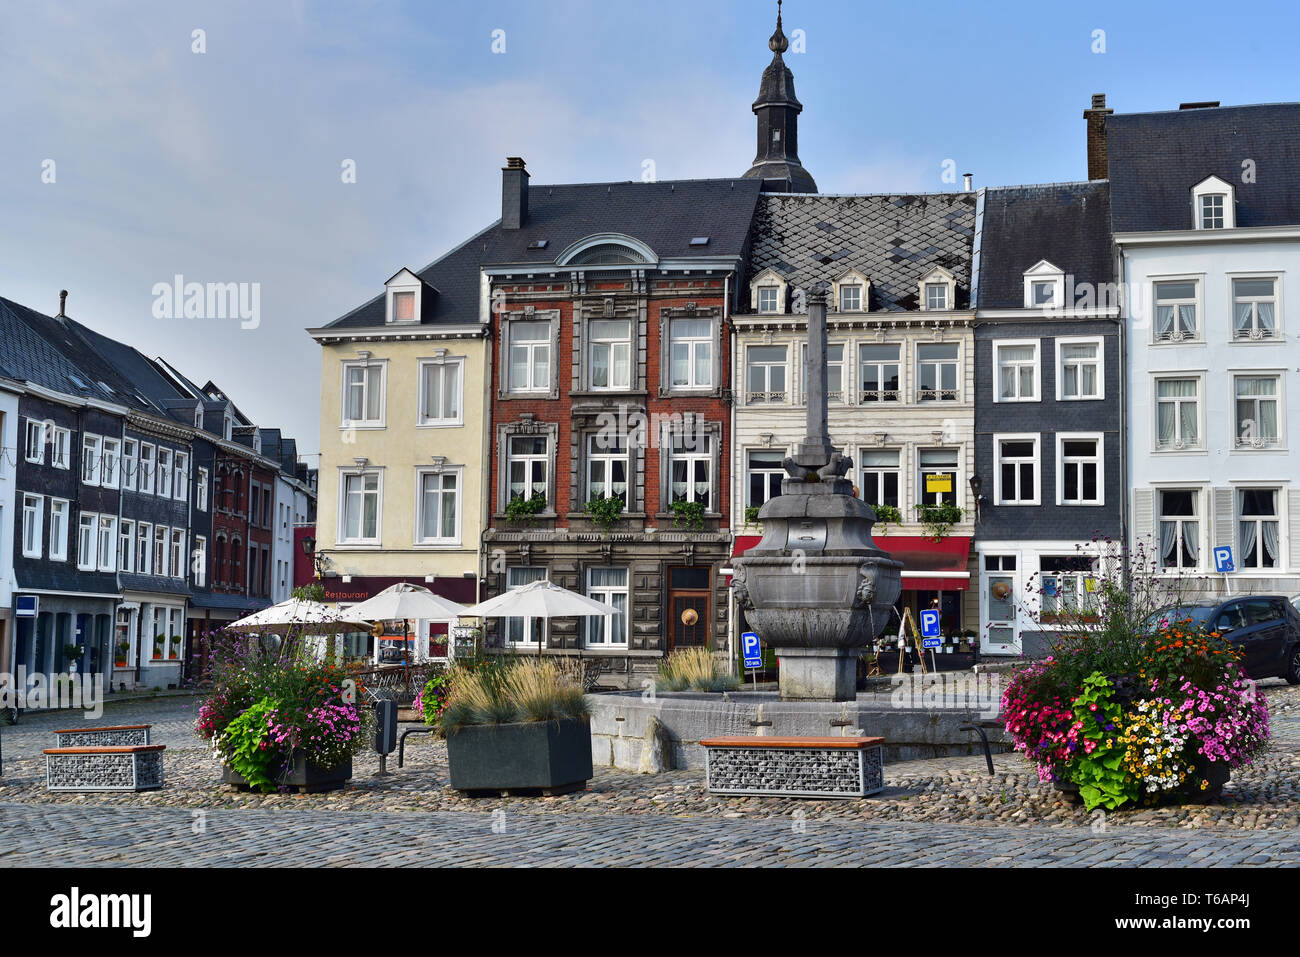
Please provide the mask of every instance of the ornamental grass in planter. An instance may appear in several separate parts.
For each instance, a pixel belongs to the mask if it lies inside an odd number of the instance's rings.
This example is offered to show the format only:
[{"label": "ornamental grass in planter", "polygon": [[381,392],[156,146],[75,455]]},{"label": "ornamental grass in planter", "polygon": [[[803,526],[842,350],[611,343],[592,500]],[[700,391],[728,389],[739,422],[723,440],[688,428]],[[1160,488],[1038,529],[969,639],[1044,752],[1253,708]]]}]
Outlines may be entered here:
[{"label": "ornamental grass in planter", "polygon": [[200,706],[195,732],[210,743],[223,766],[223,781],[264,793],[294,787],[305,790],[321,790],[340,786],[351,777],[351,758],[364,747],[372,720],[371,712],[357,707],[354,689],[339,666],[320,662],[298,635],[285,635],[278,644],[261,641],[262,636],[220,633],[212,639],[208,670],[203,677],[212,681],[212,691]]},{"label": "ornamental grass in planter", "polygon": [[732,675],[717,675],[712,655],[708,649],[702,646],[676,650],[660,663],[655,688],[660,691],[686,691],[719,692],[735,690],[740,687],[740,680]]},{"label": "ornamental grass in planter", "polygon": [[[581,672],[571,662],[548,659],[503,659],[493,664],[453,669],[448,675],[446,696],[436,721],[447,737],[451,787],[462,791],[543,790],[555,793],[580,788],[592,775],[589,709],[583,691]],[[421,700],[427,717],[429,706]]]},{"label": "ornamental grass in planter", "polygon": [[[1089,600],[1078,600],[1073,608],[1054,605],[1056,627],[1066,623],[1046,658],[1015,670],[1002,696],[1002,718],[1015,746],[1036,764],[1040,779],[1078,796],[1088,810],[1216,799],[1232,770],[1247,764],[1268,746],[1269,726],[1267,704],[1240,664],[1240,652],[1216,632],[1197,631],[1189,621],[1160,613],[1161,608],[1176,607],[1191,581],[1158,576],[1139,545],[1132,557],[1120,549],[1108,573],[1096,575]],[[1039,585],[1040,594],[1057,595],[1057,585]]]}]

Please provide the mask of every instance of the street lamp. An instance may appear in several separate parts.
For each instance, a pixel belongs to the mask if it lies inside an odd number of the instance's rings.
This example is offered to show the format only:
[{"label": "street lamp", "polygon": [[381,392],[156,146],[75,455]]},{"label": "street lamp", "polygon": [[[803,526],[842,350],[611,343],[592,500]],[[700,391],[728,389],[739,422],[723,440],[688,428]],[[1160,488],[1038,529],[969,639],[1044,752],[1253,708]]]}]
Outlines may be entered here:
[{"label": "street lamp", "polygon": [[979,512],[981,503],[983,499],[981,494],[983,482],[982,478],[977,474],[973,474],[970,478],[968,483],[970,488],[975,508],[975,521],[979,522]]}]

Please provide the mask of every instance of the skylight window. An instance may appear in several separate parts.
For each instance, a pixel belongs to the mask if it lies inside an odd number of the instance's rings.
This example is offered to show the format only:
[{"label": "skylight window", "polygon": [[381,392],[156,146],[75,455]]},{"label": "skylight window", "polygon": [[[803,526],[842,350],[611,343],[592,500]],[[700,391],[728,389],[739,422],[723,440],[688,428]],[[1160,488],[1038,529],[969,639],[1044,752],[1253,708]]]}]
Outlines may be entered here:
[{"label": "skylight window", "polygon": [[700,236],[698,237],[693,237],[690,241],[689,246],[706,246],[709,242],[709,237],[705,236]]}]

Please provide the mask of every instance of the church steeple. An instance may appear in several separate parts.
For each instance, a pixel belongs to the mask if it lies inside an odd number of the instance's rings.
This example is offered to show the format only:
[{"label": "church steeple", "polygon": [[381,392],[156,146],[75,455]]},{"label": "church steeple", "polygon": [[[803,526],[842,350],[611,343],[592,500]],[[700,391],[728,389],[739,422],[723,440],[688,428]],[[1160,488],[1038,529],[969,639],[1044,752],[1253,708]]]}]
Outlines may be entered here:
[{"label": "church steeple", "polygon": [[781,15],[781,0],[778,0],[778,14],[776,28],[768,43],[774,57],[762,76],[759,95],[751,107],[757,118],[757,151],[753,165],[743,176],[763,179],[765,191],[816,193],[817,188],[811,174],[803,168],[798,157],[797,117],[803,108],[795,95],[792,71],[783,62],[782,55],[789,47],[789,42],[783,31]]}]

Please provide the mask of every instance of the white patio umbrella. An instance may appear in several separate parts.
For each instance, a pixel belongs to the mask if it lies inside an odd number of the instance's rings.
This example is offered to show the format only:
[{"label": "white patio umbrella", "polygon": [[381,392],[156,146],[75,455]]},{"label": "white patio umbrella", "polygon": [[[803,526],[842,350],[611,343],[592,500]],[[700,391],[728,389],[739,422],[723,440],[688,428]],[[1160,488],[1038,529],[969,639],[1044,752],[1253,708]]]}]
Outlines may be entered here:
[{"label": "white patio umbrella", "polygon": [[418,620],[446,621],[449,626],[448,640],[451,640],[450,627],[456,620],[467,614],[465,607],[436,594],[427,588],[409,583],[402,582],[390,586],[369,599],[347,609],[346,614],[350,617],[363,619],[367,621]]},{"label": "white patio umbrella", "polygon": [[[516,587],[498,596],[466,609],[465,615],[487,618],[527,618],[602,617],[608,619],[606,626],[612,628],[613,607],[556,585],[546,580],[540,580]],[[537,654],[541,655],[540,641]]]},{"label": "white patio umbrella", "polygon": [[273,632],[293,626],[301,626],[304,632],[315,634],[331,634],[354,631],[365,631],[369,629],[369,621],[314,601],[291,598],[225,626],[230,630],[249,633],[265,631]]}]

